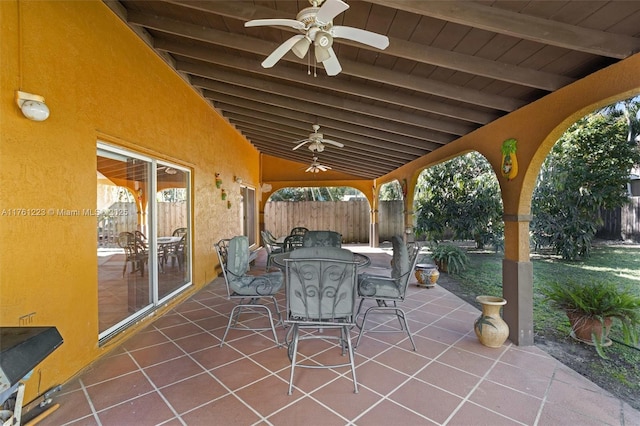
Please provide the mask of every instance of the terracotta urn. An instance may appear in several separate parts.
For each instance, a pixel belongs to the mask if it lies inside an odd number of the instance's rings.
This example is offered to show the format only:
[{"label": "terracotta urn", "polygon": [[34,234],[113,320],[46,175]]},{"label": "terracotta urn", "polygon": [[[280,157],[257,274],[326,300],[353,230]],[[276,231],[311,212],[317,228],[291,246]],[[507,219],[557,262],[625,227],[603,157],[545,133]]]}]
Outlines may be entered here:
[{"label": "terracotta urn", "polygon": [[508,302],[501,297],[485,296],[477,296],[476,301],[481,304],[482,310],[481,314],[474,323],[474,331],[480,342],[487,347],[498,348],[505,342],[509,334],[509,327],[500,315],[500,309]]}]

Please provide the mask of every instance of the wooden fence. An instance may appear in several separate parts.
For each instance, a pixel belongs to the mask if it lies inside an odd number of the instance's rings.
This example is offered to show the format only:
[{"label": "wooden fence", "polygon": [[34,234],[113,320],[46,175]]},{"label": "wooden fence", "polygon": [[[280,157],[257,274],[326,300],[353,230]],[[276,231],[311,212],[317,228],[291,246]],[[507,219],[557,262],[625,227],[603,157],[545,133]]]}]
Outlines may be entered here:
[{"label": "wooden fence", "polygon": [[640,197],[631,197],[629,205],[613,210],[602,211],[601,214],[604,224],[597,232],[597,236],[601,238],[616,240],[620,240],[640,242]]},{"label": "wooden fence", "polygon": [[[367,200],[351,200],[349,201],[328,201],[324,202],[314,201],[290,202],[284,201],[266,202],[264,216],[265,228],[277,236],[287,235],[292,228],[300,226],[315,230],[333,230],[342,234],[344,243],[368,243],[370,228],[370,206]],[[394,234],[402,234],[404,229],[403,214],[403,201],[384,201],[379,203],[379,238],[380,242],[387,240]]]},{"label": "wooden fence", "polygon": [[[139,230],[136,206],[133,202],[119,202],[111,205],[108,210],[114,214],[98,216],[97,231],[98,246],[103,247],[117,247],[117,237],[120,232]],[[158,214],[158,236],[165,236],[171,235],[176,228],[187,227],[187,210],[185,202],[157,202]]]}]

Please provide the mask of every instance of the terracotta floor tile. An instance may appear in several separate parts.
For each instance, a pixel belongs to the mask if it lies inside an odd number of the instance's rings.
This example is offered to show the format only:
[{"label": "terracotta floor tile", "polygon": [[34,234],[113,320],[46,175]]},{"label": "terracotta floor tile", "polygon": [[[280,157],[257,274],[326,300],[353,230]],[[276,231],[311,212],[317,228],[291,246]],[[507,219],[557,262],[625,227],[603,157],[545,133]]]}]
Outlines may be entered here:
[{"label": "terracotta floor tile", "polygon": [[475,375],[482,376],[491,368],[495,361],[491,359],[466,351],[453,347],[444,352],[438,359],[439,361]]},{"label": "terracotta floor tile", "polygon": [[417,374],[416,378],[462,397],[466,397],[481,380],[480,376],[476,376],[441,363],[437,361],[434,361]]},{"label": "terracotta floor tile", "polygon": [[201,332],[187,337],[176,339],[174,343],[187,353],[197,352],[198,351],[209,348],[218,347],[220,342],[217,338],[206,332]]},{"label": "terracotta floor tile", "polygon": [[489,373],[486,377],[486,379],[506,386],[518,390],[522,392],[539,398],[543,398],[550,384],[551,379],[545,375],[539,374],[535,368],[519,368],[500,362],[498,362]]},{"label": "terracotta floor tile", "polygon": [[236,391],[236,396],[252,407],[264,417],[267,417],[275,412],[288,405],[294,403],[303,396],[299,393],[288,396],[288,382],[278,376],[271,375],[257,382]]},{"label": "terracotta floor tile", "polygon": [[534,424],[537,415],[542,403],[541,399],[533,397],[485,380],[480,384],[469,398],[469,400],[481,406],[512,419],[519,421],[525,424]]},{"label": "terracotta floor tile", "polygon": [[203,368],[200,366],[188,356],[184,355],[184,356],[159,364],[145,368],[144,371],[155,386],[161,388],[186,378],[194,376],[204,372]]},{"label": "terracotta floor tile", "polygon": [[163,388],[160,391],[169,402],[174,409],[180,414],[193,409],[208,402],[227,394],[227,390],[206,372],[198,375],[173,384]]},{"label": "terracotta floor tile", "polygon": [[428,426],[437,424],[414,412],[404,407],[387,400],[384,400],[373,407],[363,415],[356,420],[355,424],[370,426],[408,425],[413,425]]},{"label": "terracotta floor tile", "polygon": [[341,378],[311,393],[313,397],[333,410],[348,419],[352,419],[357,417],[381,399],[380,395],[371,391],[361,385],[357,394],[353,392],[353,383],[345,378]]},{"label": "terracotta floor tile", "polygon": [[129,351],[132,351],[168,342],[169,340],[168,338],[155,328],[151,328],[146,330],[131,337],[131,338],[124,342],[123,347]]},{"label": "terracotta floor tile", "polygon": [[385,366],[384,365],[373,360],[356,366],[356,375],[359,384],[368,388],[380,394],[385,395],[387,394],[407,380],[409,377]]},{"label": "terracotta floor tile", "polygon": [[[436,423],[443,423],[449,416],[454,409],[462,402],[462,398],[439,389],[429,384],[419,381],[413,380],[404,384],[387,397],[389,399],[422,415]],[[428,394],[428,403],[425,402]]]},{"label": "terracotta floor tile", "polygon": [[[503,416],[497,413],[493,412],[473,403],[466,402],[451,418],[447,424],[451,426],[466,426],[473,425],[478,426],[483,425],[500,426],[523,425],[521,423]],[[556,423],[555,426],[559,426],[565,423]]]},{"label": "terracotta floor tile", "polygon": [[124,353],[116,356],[100,360],[94,364],[87,370],[83,374],[83,383],[88,386],[126,374],[139,370],[139,369],[129,354]]},{"label": "terracotta floor tile", "polygon": [[198,407],[180,416],[186,424],[190,426],[230,425],[252,425],[259,421],[260,417],[250,410],[236,398],[232,395],[228,395]]},{"label": "terracotta floor tile", "polygon": [[211,370],[209,371],[217,378],[224,383],[229,389],[234,390],[259,380],[270,374],[271,373],[251,360],[246,358],[244,358],[230,364],[224,365]]},{"label": "terracotta floor tile", "polygon": [[142,373],[138,371],[90,386],[86,389],[96,410],[99,411],[119,403],[142,395],[153,391],[153,387]]},{"label": "terracotta floor tile", "polygon": [[319,425],[327,426],[338,425],[343,426],[346,422],[346,420],[314,400],[309,398],[304,398],[296,403],[285,407],[280,411],[267,418],[270,423],[280,426]]},{"label": "terracotta floor tile", "polygon": [[171,342],[169,342],[137,350],[131,352],[131,354],[138,364],[143,368],[176,358],[183,356],[184,352]]},{"label": "terracotta floor tile", "polygon": [[199,334],[203,332],[201,328],[194,324],[189,322],[190,323],[186,323],[168,327],[162,328],[161,332],[165,335],[171,340],[174,340],[182,338]]},{"label": "terracotta floor tile", "polygon": [[[97,425],[97,422],[94,418],[91,408],[83,390],[76,390],[58,395],[53,404],[60,404],[60,407],[47,416],[40,424],[43,425],[61,425],[79,419],[81,424],[93,425]],[[66,409],[73,406],[73,410]]]},{"label": "terracotta floor tile", "polygon": [[[552,403],[567,407],[580,407],[580,414],[589,417],[599,420],[604,423],[609,424],[615,424],[620,421],[620,415],[621,405],[618,399],[608,396],[606,392],[597,387],[595,392],[591,383],[583,379],[572,384],[556,380],[553,381],[548,392],[548,400]],[[581,382],[587,383],[586,387],[581,386]]]},{"label": "terracotta floor tile", "polygon": [[175,417],[175,413],[170,409],[162,398],[155,392],[127,401],[99,412],[98,416],[103,426],[121,426],[127,424],[132,418],[141,419],[135,423],[141,425],[156,425]]}]

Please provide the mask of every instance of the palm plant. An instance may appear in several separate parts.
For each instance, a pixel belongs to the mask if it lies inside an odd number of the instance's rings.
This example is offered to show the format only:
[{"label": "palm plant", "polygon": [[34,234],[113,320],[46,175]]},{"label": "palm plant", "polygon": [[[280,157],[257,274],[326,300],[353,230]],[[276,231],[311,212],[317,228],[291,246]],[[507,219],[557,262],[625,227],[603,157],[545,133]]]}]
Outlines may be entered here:
[{"label": "palm plant", "polygon": [[607,281],[591,281],[583,283],[571,280],[564,281],[556,280],[548,283],[540,289],[546,301],[556,308],[565,311],[572,322],[572,329],[575,334],[577,327],[583,327],[587,321],[592,320],[599,325],[601,331],[591,331],[591,341],[586,342],[594,345],[599,355],[605,359],[603,348],[609,341],[607,332],[611,322],[616,321],[620,326],[625,344],[638,346],[640,319],[640,297],[629,289],[619,287],[615,282]]}]

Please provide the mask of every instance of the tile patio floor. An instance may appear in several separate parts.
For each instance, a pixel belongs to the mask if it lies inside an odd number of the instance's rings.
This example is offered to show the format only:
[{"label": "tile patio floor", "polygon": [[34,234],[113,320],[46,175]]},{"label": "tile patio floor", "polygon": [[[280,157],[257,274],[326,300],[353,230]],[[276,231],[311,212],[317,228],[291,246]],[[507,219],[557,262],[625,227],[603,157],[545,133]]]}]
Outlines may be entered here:
[{"label": "tile patio floor", "polygon": [[[285,348],[277,348],[267,333],[231,331],[223,348],[218,347],[232,306],[227,300],[223,279],[218,278],[190,299],[154,322],[63,387],[54,400],[61,407],[38,424],[46,425],[306,425],[640,425],[640,413],[560,363],[536,347],[518,347],[508,341],[500,349],[490,349],[479,344],[472,329],[478,310],[442,288],[424,289],[410,284],[405,306],[418,351],[413,352],[405,334],[365,334],[356,352],[356,371],[360,392],[354,395],[350,369],[326,370],[296,369],[294,394],[287,395],[289,362]],[[347,246],[372,257],[372,272],[381,272],[391,257],[382,250]],[[314,343],[302,350],[306,355],[339,356],[340,351],[333,346]],[[263,272],[265,258],[261,254],[253,269]],[[279,327],[279,339],[283,340],[285,332]]]}]

